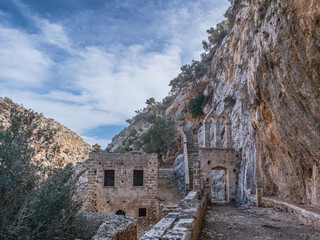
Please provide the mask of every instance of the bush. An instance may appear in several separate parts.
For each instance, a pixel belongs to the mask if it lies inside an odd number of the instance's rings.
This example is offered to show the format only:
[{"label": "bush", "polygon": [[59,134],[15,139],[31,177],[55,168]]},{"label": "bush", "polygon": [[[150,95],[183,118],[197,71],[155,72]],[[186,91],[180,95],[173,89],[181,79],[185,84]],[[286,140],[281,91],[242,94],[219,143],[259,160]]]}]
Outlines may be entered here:
[{"label": "bush", "polygon": [[224,15],[228,20],[228,27],[229,31],[231,30],[234,25],[236,18],[236,16],[241,9],[243,5],[241,5],[241,0],[234,0],[234,2],[232,6],[228,9]]},{"label": "bush", "polygon": [[144,133],[140,136],[139,143],[143,145],[143,150],[148,153],[157,153],[159,158],[160,163],[161,165],[163,164],[162,159],[162,155],[164,155],[166,151],[166,149],[170,146],[174,139],[175,134],[175,130],[174,123],[171,121],[167,119],[163,118],[157,118],[157,119],[154,124],[148,131]]},{"label": "bush", "polygon": [[190,65],[188,64],[181,67],[181,72],[177,77],[170,81],[169,87],[170,85],[171,87],[171,92],[175,94],[175,93],[179,92],[182,88],[187,86],[190,83],[198,83],[198,80],[206,74],[207,70],[205,66],[202,62],[193,60],[191,64]]},{"label": "bush", "polygon": [[133,128],[133,129],[130,130],[129,135],[131,137],[132,137],[136,136],[137,132],[137,130]]},{"label": "bush", "polygon": [[236,102],[236,98],[233,96],[230,95],[228,96],[223,100],[225,104],[225,107],[232,107],[234,106]]},{"label": "bush", "polygon": [[189,103],[188,108],[193,117],[196,117],[204,115],[203,108],[206,104],[208,100],[208,98],[201,92],[202,93],[198,93],[196,97],[190,100]]},{"label": "bush", "polygon": [[95,152],[101,152],[102,150],[101,146],[97,143],[93,145],[92,146],[92,151]]},{"label": "bush", "polygon": [[[211,27],[211,28],[207,30],[209,43],[205,41],[202,42],[203,48],[205,51],[206,52],[214,52],[221,44],[228,32],[228,26],[227,21],[222,21],[221,23],[217,24],[216,28]],[[203,54],[202,56],[202,60],[203,59],[208,56],[205,55],[207,54]]]},{"label": "bush", "polygon": [[81,237],[75,223],[81,203],[75,196],[75,189],[77,180],[70,165],[63,169],[57,169],[45,168],[41,166],[41,162],[37,162],[34,158],[34,150],[29,147],[29,143],[33,133],[37,126],[34,120],[36,115],[32,112],[21,112],[11,108],[10,119],[11,125],[6,129],[0,129],[0,235],[0,239],[14,240],[15,239],[41,240],[58,239],[73,239],[77,237]]}]

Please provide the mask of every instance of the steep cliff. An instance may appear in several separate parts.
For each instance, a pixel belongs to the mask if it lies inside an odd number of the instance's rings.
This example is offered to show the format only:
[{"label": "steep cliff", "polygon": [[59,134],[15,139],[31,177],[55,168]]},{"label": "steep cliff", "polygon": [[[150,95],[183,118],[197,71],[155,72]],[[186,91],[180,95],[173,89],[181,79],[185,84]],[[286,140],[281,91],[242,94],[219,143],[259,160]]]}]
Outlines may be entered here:
[{"label": "steep cliff", "polygon": [[214,56],[212,67],[218,82],[213,84],[215,91],[212,106],[221,112],[225,107],[222,100],[226,94],[232,92],[236,97],[237,103],[230,112],[232,118],[234,143],[234,147],[242,150],[242,162],[241,183],[239,191],[239,199],[243,199],[243,191],[259,186],[263,187],[266,193],[288,198],[294,201],[317,205],[320,198],[319,183],[320,147],[320,90],[320,1],[270,1],[236,1],[232,7],[239,9],[235,17],[235,24]]},{"label": "steep cliff", "polygon": [[[173,119],[178,126],[183,126],[185,131],[189,132],[198,137],[198,144],[203,145],[203,126],[202,122],[204,115],[197,117],[192,116],[188,107],[191,99],[196,97],[197,92],[203,92],[209,100],[203,107],[204,114],[213,109],[219,114],[223,111],[229,115],[232,123],[232,146],[241,153],[241,168],[237,201],[244,201],[246,191],[253,191],[257,187],[263,187],[266,195],[275,195],[279,197],[287,198],[291,201],[307,204],[320,205],[320,51],[320,2],[316,0],[234,0],[226,15],[228,19],[228,27],[226,35],[221,41],[203,55],[202,61],[207,65],[208,71],[195,82],[183,87],[177,92],[171,96],[174,100],[166,108],[165,115]],[[181,145],[178,144],[173,152],[176,156],[181,152]],[[122,143],[117,136],[113,142]],[[124,136],[127,129],[119,135]],[[128,129],[136,124],[135,120]]]},{"label": "steep cliff", "polygon": [[[33,133],[29,140],[29,144],[35,151],[35,160],[40,160],[44,166],[62,167],[69,163],[74,164],[86,160],[91,149],[90,145],[83,141],[78,135],[54,120],[46,118],[41,114],[36,114],[36,117],[32,121],[36,127],[33,131]],[[0,98],[0,127],[7,127],[10,123],[10,115],[12,109],[24,113],[23,116],[28,117],[31,110],[28,110],[13,102],[8,98]]]}]

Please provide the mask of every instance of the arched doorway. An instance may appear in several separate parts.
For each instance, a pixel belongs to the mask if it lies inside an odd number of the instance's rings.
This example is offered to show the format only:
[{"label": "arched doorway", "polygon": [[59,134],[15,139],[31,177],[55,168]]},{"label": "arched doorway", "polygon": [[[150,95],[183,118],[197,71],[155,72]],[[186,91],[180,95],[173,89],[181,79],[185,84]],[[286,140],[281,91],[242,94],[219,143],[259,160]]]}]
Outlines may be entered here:
[{"label": "arched doorway", "polygon": [[216,167],[211,170],[211,193],[211,197],[212,201],[217,202],[218,202],[226,201],[227,197],[226,199],[227,194],[226,193],[227,189],[226,188],[226,169],[222,167]]},{"label": "arched doorway", "polygon": [[125,212],[122,210],[118,210],[116,213],[116,215],[121,215],[125,216]]}]

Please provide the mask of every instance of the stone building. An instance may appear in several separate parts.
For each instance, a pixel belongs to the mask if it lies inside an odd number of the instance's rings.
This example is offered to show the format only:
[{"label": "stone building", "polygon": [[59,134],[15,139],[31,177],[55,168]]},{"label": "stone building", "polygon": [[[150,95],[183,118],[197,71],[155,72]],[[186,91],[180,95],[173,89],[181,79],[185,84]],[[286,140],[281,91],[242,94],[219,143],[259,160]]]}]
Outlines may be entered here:
[{"label": "stone building", "polygon": [[92,152],[89,154],[88,175],[88,192],[87,211],[97,211],[102,213],[107,212],[133,217],[143,223],[153,222],[159,219],[158,184],[158,159],[156,154],[129,153],[125,154],[112,154],[101,152]]},{"label": "stone building", "polygon": [[210,192],[210,196],[213,201],[231,201],[235,200],[238,182],[238,178],[240,165],[240,161],[238,152],[232,148],[232,136],[230,119],[226,113],[222,113],[218,116],[212,109],[204,119],[204,133],[203,146],[198,146],[198,143],[190,143],[192,140],[189,133],[183,133],[184,142],[184,157],[186,172],[185,177],[186,187],[187,191],[192,189]]}]

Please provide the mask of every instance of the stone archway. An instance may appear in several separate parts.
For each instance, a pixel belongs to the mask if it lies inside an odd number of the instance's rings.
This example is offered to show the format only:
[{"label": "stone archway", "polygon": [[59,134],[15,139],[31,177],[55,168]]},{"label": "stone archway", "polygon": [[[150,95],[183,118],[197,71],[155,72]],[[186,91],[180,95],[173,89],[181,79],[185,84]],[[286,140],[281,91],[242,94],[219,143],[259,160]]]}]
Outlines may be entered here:
[{"label": "stone archway", "polygon": [[223,202],[227,200],[227,169],[222,167],[216,167],[211,170],[211,185],[210,189],[211,197],[212,201],[217,202]]}]

